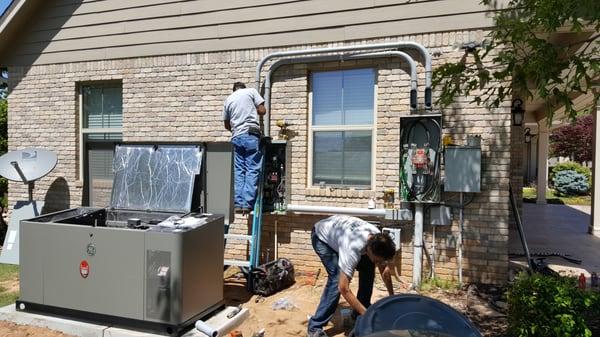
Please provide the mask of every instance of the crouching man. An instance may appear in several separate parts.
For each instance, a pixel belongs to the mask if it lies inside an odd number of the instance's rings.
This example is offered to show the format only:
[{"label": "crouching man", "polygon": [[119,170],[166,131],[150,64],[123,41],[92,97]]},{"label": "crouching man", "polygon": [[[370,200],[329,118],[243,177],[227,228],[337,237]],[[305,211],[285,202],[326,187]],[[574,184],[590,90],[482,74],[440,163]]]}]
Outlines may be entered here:
[{"label": "crouching man", "polygon": [[[326,337],[323,327],[330,321],[337,308],[340,293],[353,309],[355,315],[362,315],[370,305],[375,273],[376,264],[381,274],[389,295],[393,295],[391,275],[386,262],[394,257],[396,250],[395,244],[389,235],[380,232],[377,227],[365,221],[355,217],[340,215],[335,215],[317,222],[313,228],[311,236],[313,248],[321,260],[329,277],[315,313],[308,322],[308,337]],[[359,280],[358,292],[356,297],[350,289],[350,282],[356,269],[358,270]]]}]

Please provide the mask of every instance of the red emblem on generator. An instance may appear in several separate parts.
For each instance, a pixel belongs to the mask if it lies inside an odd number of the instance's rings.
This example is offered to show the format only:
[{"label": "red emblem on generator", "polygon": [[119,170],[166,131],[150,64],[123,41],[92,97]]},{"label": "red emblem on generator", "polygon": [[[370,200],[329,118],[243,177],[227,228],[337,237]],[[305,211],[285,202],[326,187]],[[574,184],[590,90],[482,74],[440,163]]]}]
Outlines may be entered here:
[{"label": "red emblem on generator", "polygon": [[88,262],[85,260],[84,260],[80,262],[79,270],[80,268],[80,274],[83,278],[87,278],[89,274],[90,270],[90,268]]}]

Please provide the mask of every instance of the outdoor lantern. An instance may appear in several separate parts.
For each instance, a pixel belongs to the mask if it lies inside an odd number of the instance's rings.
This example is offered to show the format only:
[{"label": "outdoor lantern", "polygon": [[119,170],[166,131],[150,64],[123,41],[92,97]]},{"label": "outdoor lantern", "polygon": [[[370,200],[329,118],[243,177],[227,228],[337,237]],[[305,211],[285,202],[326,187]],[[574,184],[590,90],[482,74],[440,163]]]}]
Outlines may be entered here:
[{"label": "outdoor lantern", "polygon": [[532,137],[536,135],[534,134],[532,134],[530,128],[527,128],[523,131],[525,131],[524,135],[524,139],[525,143],[531,143]]},{"label": "outdoor lantern", "polygon": [[521,126],[523,122],[525,110],[523,108],[523,102],[522,100],[517,98],[512,101],[511,110],[513,122],[513,126]]}]

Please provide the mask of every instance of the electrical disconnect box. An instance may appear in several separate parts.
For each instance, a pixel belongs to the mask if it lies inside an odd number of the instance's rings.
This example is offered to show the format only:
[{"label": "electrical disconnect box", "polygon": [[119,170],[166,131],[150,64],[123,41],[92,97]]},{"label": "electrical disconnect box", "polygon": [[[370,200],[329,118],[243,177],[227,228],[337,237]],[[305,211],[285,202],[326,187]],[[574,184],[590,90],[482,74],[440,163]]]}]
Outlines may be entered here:
[{"label": "electrical disconnect box", "polygon": [[451,208],[446,206],[433,206],[429,208],[430,224],[432,225],[443,226],[450,225],[452,219]]},{"label": "electrical disconnect box", "polygon": [[265,170],[264,171],[263,200],[263,210],[266,212],[274,212],[285,211],[287,203],[288,180],[286,177],[288,159],[287,142],[275,140],[267,144],[265,156],[263,157]]},{"label": "electrical disconnect box", "polygon": [[481,176],[481,148],[473,146],[448,146],[445,150],[444,165],[445,163],[445,177],[444,190],[448,192],[465,192],[467,193],[480,192]]},{"label": "electrical disconnect box", "polygon": [[441,115],[437,114],[428,114],[426,115],[413,115],[401,118],[400,123],[401,130],[400,137],[400,146],[401,152],[400,161],[400,196],[402,201],[413,202],[438,202],[440,198],[440,159],[442,147],[441,138],[442,127],[441,126]]}]

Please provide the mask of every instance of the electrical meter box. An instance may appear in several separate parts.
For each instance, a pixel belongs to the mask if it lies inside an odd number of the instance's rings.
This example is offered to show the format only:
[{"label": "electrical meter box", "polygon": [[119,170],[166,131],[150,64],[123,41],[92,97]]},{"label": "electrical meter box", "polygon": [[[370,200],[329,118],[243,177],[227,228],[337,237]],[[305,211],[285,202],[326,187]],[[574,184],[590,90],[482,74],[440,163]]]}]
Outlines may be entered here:
[{"label": "electrical meter box", "polygon": [[459,146],[448,146],[445,150],[444,164],[445,170],[445,177],[444,190],[447,192],[462,192],[469,193],[480,192],[481,176],[481,147]]},{"label": "electrical meter box", "polygon": [[290,187],[289,179],[287,179],[288,165],[291,161],[289,157],[291,152],[287,150],[288,142],[284,140],[273,140],[267,143],[264,159],[263,196],[263,212],[284,212],[288,203],[288,198]]},{"label": "electrical meter box", "polygon": [[442,129],[442,118],[440,114],[425,114],[423,115],[411,115],[401,117],[400,122],[400,199],[405,202],[434,203],[440,201],[440,169],[442,145],[441,141]]},{"label": "electrical meter box", "polygon": [[[231,177],[231,152],[217,147],[215,153],[205,157],[206,146],[181,144],[165,145],[123,144],[116,146],[113,162],[114,179],[110,206],[106,208],[81,207],[44,215],[21,222],[20,249],[20,297],[17,303],[17,310],[58,315],[89,320],[110,325],[132,327],[168,335],[179,335],[197,320],[223,305],[224,229],[224,215],[208,214],[201,201],[206,194],[204,183]],[[225,214],[231,198],[229,184],[222,184],[222,193],[208,193],[213,204],[219,204]],[[212,169],[205,178],[206,160],[211,160],[220,170]],[[223,160],[220,164],[216,161],[221,156]]]}]

